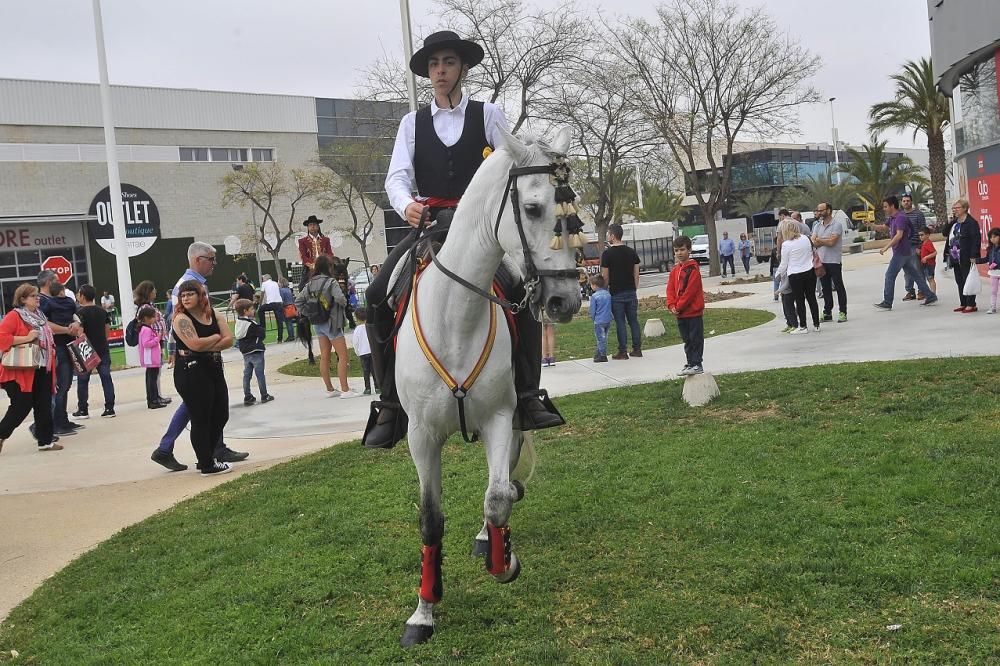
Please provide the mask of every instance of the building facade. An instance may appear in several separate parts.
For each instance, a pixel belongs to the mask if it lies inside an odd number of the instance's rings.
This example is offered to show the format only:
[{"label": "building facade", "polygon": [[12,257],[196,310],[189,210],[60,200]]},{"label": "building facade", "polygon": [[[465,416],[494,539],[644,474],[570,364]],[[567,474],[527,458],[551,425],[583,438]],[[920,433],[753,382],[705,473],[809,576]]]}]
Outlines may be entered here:
[{"label": "building facade", "polygon": [[1000,92],[997,75],[1000,64],[1000,10],[995,0],[928,0],[933,69],[939,89],[952,100],[956,171],[961,193],[970,201],[970,214],[979,221],[985,239],[989,228],[1000,226]]},{"label": "building facade", "polygon": [[[222,178],[249,163],[280,163],[289,168],[315,168],[319,150],[319,116],[322,101],[309,97],[172,89],[113,86],[112,93],[127,232],[133,282],[152,278],[162,295],[186,266],[186,248],[194,239],[216,245],[220,263],[209,285],[213,292],[226,291],[240,270],[253,277],[258,274],[253,226],[259,214],[248,208],[222,205]],[[32,280],[48,256],[64,256],[75,268],[70,287],[89,282],[119,298],[109,212],[107,172],[98,85],[0,79],[0,308],[7,309],[12,291],[23,281]],[[284,264],[298,261],[296,238],[304,232],[300,221],[312,213],[322,218],[339,256],[361,260],[360,248],[345,230],[352,226],[345,210],[321,210],[315,200],[300,201],[291,224],[294,234],[283,243],[279,255]],[[367,248],[371,262],[379,262],[386,255],[381,216],[377,216],[375,232]],[[262,249],[259,254],[264,272],[285,273],[287,264],[275,270],[270,255]],[[282,229],[286,227],[292,210],[282,202],[273,215]]]}]

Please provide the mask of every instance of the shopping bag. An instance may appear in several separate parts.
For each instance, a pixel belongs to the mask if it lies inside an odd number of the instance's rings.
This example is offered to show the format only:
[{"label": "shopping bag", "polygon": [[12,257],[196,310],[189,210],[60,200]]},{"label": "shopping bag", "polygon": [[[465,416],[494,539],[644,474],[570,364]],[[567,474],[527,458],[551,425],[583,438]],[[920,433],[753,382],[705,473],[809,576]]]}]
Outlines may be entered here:
[{"label": "shopping bag", "polygon": [[962,295],[969,296],[977,296],[981,289],[981,279],[977,265],[973,263],[970,267],[970,271],[963,287]]},{"label": "shopping bag", "polygon": [[98,355],[85,335],[82,334],[68,344],[72,363],[77,374],[85,374],[90,372],[100,364],[101,360],[100,356]]}]

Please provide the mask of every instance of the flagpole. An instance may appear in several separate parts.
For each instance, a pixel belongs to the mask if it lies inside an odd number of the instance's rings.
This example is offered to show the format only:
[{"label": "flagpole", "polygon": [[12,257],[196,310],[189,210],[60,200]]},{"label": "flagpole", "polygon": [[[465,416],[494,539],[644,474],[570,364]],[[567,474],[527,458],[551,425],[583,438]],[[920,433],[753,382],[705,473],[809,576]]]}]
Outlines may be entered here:
[{"label": "flagpole", "polygon": [[[135,306],[131,297],[133,289],[126,236],[121,185],[117,156],[117,148],[114,127],[112,103],[107,66],[100,0],[93,0],[93,9],[100,77],[100,93],[110,194],[109,209],[111,214],[114,236],[114,247],[123,327],[135,317]],[[126,365],[138,365],[138,349],[124,345]]]},{"label": "flagpole", "polygon": [[[408,63],[408,59],[413,52],[412,39],[412,31],[411,26],[409,4],[408,0],[400,0],[400,9],[403,39],[404,59],[404,63]],[[410,111],[414,113],[417,109],[416,86],[415,74],[406,67],[406,78],[409,101]]]}]

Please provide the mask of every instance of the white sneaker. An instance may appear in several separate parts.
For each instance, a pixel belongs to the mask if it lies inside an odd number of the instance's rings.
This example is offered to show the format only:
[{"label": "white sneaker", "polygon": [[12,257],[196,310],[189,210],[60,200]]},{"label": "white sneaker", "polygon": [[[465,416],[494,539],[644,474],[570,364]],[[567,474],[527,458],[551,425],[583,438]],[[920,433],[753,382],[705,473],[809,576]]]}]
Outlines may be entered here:
[{"label": "white sneaker", "polygon": [[994,314],[996,313],[996,309],[995,308],[991,308],[987,310],[986,314]]},{"label": "white sneaker", "polygon": [[356,398],[361,396],[361,394],[356,392],[352,390],[348,390],[348,391],[340,393],[339,397],[342,399],[347,399]]},{"label": "white sneaker", "polygon": [[820,330],[820,326],[815,326],[813,329],[814,332],[819,333],[821,329]]},{"label": "white sneaker", "polygon": [[341,395],[340,391],[334,390],[330,391],[325,391],[326,397],[331,398],[337,398],[341,396]]},{"label": "white sneaker", "polygon": [[200,469],[201,476],[209,476],[219,474],[223,474],[231,472],[234,469],[227,463],[215,461],[212,467]]},{"label": "white sneaker", "polygon": [[794,330],[789,333],[791,335],[797,335],[808,334],[809,330],[808,328],[802,327]]}]

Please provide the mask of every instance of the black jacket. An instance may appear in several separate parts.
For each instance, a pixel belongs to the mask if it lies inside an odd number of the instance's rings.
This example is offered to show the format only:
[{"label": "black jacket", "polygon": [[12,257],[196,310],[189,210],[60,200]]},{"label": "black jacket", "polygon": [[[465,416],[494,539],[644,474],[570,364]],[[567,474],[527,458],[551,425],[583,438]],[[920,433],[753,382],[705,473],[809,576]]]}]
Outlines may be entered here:
[{"label": "black jacket", "polygon": [[[959,240],[960,263],[965,264],[980,258],[981,236],[979,223],[969,215],[962,224]],[[956,262],[951,259],[950,252],[952,230],[957,221],[953,218],[945,230],[945,245],[943,253],[943,260],[950,266],[954,266]]]}]

